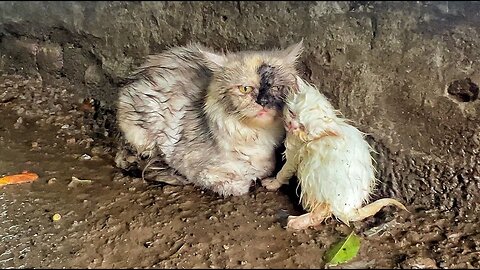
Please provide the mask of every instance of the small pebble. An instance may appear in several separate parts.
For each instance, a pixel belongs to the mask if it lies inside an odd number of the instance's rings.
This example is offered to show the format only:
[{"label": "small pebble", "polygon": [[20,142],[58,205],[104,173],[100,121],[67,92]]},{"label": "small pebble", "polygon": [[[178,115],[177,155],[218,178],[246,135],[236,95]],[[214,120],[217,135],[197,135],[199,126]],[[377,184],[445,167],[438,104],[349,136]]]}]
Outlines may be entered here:
[{"label": "small pebble", "polygon": [[103,154],[105,152],[103,148],[98,146],[93,146],[91,150],[92,154],[98,155],[99,154]]},{"label": "small pebble", "polygon": [[21,117],[19,117],[14,125],[14,128],[17,129],[21,126],[23,122],[23,118]]},{"label": "small pebble", "polygon": [[57,213],[53,215],[52,218],[53,221],[59,221],[61,219],[61,215]]},{"label": "small pebble", "polygon": [[418,256],[420,257],[415,257],[409,258],[400,264],[402,268],[417,269],[433,269],[437,268],[437,264],[436,261],[430,258],[426,257]]},{"label": "small pebble", "polygon": [[47,184],[53,184],[58,180],[54,177],[52,178],[50,178],[47,182]]},{"label": "small pebble", "polygon": [[80,158],[84,160],[89,160],[93,158],[91,156],[87,154],[83,154]]},{"label": "small pebble", "polygon": [[70,188],[73,187],[77,187],[78,185],[85,184],[90,184],[94,182],[92,180],[80,179],[74,176],[72,176],[72,181],[66,186]]}]

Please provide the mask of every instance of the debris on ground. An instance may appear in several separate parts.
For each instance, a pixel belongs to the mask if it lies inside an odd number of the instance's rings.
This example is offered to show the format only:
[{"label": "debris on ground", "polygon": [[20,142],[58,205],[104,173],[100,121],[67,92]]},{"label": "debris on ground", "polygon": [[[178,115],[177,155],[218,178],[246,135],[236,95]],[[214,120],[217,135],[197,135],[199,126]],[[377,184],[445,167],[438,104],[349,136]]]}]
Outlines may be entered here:
[{"label": "debris on ground", "polygon": [[12,184],[19,184],[23,183],[32,182],[38,179],[39,177],[36,173],[25,171],[21,173],[20,174],[10,175],[0,178],[0,186]]},{"label": "debris on ground", "polygon": [[83,184],[90,184],[94,181],[86,179],[80,179],[74,176],[72,176],[72,180],[71,181],[68,185],[68,187],[76,187]]}]

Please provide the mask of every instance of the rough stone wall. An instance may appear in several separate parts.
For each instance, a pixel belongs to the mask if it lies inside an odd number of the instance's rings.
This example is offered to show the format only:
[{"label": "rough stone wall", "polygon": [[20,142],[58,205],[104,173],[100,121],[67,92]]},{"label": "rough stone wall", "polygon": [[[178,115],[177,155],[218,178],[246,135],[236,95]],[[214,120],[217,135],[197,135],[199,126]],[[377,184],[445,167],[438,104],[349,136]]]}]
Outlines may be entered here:
[{"label": "rough stone wall", "polygon": [[368,138],[377,151],[381,196],[390,195],[422,207],[436,207],[446,211],[456,211],[461,215],[465,208],[479,208],[480,191],[480,103],[478,97],[480,78],[480,3],[474,2],[193,2],[0,2],[0,68],[7,72],[21,72],[43,76],[66,77],[79,84],[79,89],[85,89],[108,106],[112,106],[116,93],[115,88],[135,65],[140,63],[145,55],[159,52],[171,46],[194,42],[199,42],[218,50],[266,49],[287,46],[304,38],[305,49],[300,67],[305,78],[316,84],[348,118],[354,120],[360,129],[370,134]]}]

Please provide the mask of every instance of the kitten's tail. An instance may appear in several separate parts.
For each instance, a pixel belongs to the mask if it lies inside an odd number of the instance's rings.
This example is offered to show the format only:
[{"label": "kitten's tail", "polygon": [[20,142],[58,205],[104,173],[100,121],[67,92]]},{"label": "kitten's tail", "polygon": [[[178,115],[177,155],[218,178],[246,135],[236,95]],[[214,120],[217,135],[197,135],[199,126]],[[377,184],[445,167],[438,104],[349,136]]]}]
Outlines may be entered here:
[{"label": "kitten's tail", "polygon": [[386,206],[394,205],[405,211],[410,212],[403,204],[398,201],[394,199],[388,198],[384,198],[376,201],[356,210],[354,215],[349,218],[350,221],[359,221],[371,216],[375,215],[379,210]]}]

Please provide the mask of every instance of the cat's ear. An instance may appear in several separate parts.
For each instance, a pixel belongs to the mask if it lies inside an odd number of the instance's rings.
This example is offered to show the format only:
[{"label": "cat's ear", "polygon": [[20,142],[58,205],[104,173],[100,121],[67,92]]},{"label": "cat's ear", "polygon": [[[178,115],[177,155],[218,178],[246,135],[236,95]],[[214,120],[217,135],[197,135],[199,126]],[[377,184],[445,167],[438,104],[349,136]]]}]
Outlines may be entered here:
[{"label": "cat's ear", "polygon": [[204,56],[207,63],[206,63],[209,68],[213,70],[217,70],[225,66],[227,59],[225,55],[223,54],[215,53],[207,49],[203,48],[199,48],[199,49]]},{"label": "cat's ear", "polygon": [[218,54],[209,52],[204,52],[204,54],[207,60],[220,67],[222,67],[225,65],[226,61],[226,57],[223,55]]},{"label": "cat's ear", "polygon": [[296,62],[302,53],[304,49],[303,42],[303,37],[302,40],[299,42],[290,46],[283,50],[283,53],[285,58],[284,59],[289,62]]}]

